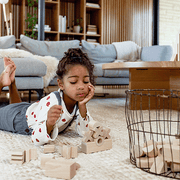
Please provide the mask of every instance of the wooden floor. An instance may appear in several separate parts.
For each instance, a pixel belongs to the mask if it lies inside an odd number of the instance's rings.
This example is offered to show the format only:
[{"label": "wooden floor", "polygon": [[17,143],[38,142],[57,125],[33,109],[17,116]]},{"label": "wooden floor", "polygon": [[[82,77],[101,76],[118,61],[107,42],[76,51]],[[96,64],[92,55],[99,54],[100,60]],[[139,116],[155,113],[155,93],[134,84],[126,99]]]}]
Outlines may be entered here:
[{"label": "wooden floor", "polygon": [[[103,97],[107,98],[114,97],[125,97],[125,92],[128,88],[128,86],[96,86],[95,89],[95,93],[94,98]],[[7,91],[2,91],[0,97],[0,105],[3,104],[8,104],[9,100],[9,95]],[[52,92],[58,90],[58,86],[48,86],[48,87],[44,89],[44,96],[47,95]],[[29,94],[29,92],[27,91],[19,91],[22,101],[27,102],[28,102]],[[34,102],[38,101],[38,97],[36,91],[32,91],[31,98],[31,102]]]}]

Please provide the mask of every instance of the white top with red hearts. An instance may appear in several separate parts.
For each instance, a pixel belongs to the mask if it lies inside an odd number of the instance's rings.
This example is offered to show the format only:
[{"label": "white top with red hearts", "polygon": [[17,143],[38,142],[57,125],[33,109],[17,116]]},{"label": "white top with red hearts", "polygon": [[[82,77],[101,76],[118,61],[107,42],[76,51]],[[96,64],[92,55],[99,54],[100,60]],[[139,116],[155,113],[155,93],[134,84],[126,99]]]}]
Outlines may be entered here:
[{"label": "white top with red hearts", "polygon": [[[57,99],[55,94],[51,93],[43,98],[39,101],[35,103],[34,103],[28,108],[26,113],[27,121],[29,128],[33,129],[32,136],[32,143],[33,141],[35,145],[42,145],[51,141],[54,141],[58,135],[58,133],[65,129],[67,126],[69,121],[71,121],[73,117],[75,112],[75,107],[71,115],[67,110],[65,104],[63,100],[63,93],[58,90],[60,92],[61,100],[61,104],[63,109],[63,113],[59,119],[57,121],[51,134],[51,136],[47,133],[46,122],[47,118],[47,114],[50,108],[53,106],[58,104],[58,99]],[[92,117],[89,114],[89,112],[87,112],[87,116],[84,120],[81,116],[78,109],[77,113],[77,117],[75,121],[76,123],[75,129],[79,135],[83,135],[82,131],[88,131],[89,129],[88,124],[91,119],[92,121]]]}]

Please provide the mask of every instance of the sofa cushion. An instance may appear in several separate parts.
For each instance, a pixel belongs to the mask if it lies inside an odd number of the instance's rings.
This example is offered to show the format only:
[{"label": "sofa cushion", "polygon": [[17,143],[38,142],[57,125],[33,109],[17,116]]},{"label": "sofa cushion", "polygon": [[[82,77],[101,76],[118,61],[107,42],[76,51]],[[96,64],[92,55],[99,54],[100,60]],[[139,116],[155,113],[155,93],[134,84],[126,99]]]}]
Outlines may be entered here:
[{"label": "sofa cushion", "polygon": [[88,41],[82,40],[82,50],[85,54],[86,52],[88,56],[92,63],[93,62],[94,64],[103,63],[108,63],[113,62],[116,58],[116,51],[113,45],[112,44],[104,45],[96,45],[86,42]]},{"label": "sofa cushion", "polygon": [[15,48],[15,36],[13,35],[9,36],[4,36],[0,37],[0,49],[1,49]]},{"label": "sofa cushion", "polygon": [[21,49],[31,52],[32,54],[44,56],[51,56],[55,57],[60,60],[64,55],[64,51],[65,52],[70,48],[79,48],[79,44],[80,42],[79,40],[61,41],[42,41],[34,40],[26,36],[22,35],[20,37]]},{"label": "sofa cushion", "polygon": [[[14,62],[16,66],[16,77],[19,76],[42,76],[46,75],[46,72],[47,68],[45,64],[45,63],[40,60],[29,57],[24,57],[26,58],[12,58],[12,59]],[[4,62],[2,58],[0,58],[0,74],[4,69]]]},{"label": "sofa cushion", "polygon": [[170,61],[173,53],[173,50],[171,46],[167,45],[156,45],[148,47],[143,47],[142,49],[141,56],[141,60],[144,61]]}]

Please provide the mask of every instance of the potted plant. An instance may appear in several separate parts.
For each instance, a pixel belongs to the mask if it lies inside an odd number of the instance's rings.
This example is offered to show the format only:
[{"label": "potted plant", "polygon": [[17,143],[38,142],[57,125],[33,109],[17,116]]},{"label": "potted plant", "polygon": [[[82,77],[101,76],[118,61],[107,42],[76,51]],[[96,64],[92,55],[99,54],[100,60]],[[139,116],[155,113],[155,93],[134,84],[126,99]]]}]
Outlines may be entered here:
[{"label": "potted plant", "polygon": [[77,22],[76,25],[74,25],[73,31],[77,33],[80,33],[80,28],[81,28],[79,24],[79,19],[77,19],[76,22]]}]

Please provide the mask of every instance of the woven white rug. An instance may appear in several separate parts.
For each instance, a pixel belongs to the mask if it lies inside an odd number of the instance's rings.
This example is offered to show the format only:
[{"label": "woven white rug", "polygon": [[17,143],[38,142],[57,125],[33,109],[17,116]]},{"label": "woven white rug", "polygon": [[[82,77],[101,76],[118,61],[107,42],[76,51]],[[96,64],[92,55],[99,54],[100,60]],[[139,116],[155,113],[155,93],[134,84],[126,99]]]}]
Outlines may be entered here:
[{"label": "woven white rug", "polygon": [[[92,99],[88,104],[88,108],[94,120],[98,121],[102,123],[111,129],[111,135],[113,142],[113,147],[111,150],[95,153],[89,154],[79,153],[77,158],[73,160],[80,164],[81,168],[78,169],[75,176],[74,176],[73,180],[127,180],[136,180],[163,179],[169,179],[167,178],[153,175],[145,172],[137,168],[130,163],[129,156],[129,148],[128,150],[129,142],[127,128],[126,129],[125,110],[124,106],[125,102],[125,98],[100,98],[96,99]],[[31,142],[30,136],[18,135],[6,132],[0,131],[0,180],[39,180],[41,179],[46,180],[55,179],[48,177],[44,176],[44,172],[40,167],[40,158],[43,153],[43,147],[37,147],[38,156],[38,160],[33,160],[28,163],[24,163],[23,165],[10,164],[10,159],[11,151],[20,148],[24,149],[29,148],[33,148],[34,146]],[[54,143],[57,149],[59,142],[68,142],[74,145],[81,145],[81,138],[71,129],[64,134],[58,137]],[[61,156],[56,152],[55,157]]]}]

